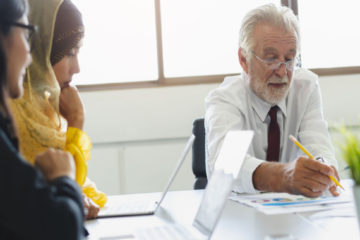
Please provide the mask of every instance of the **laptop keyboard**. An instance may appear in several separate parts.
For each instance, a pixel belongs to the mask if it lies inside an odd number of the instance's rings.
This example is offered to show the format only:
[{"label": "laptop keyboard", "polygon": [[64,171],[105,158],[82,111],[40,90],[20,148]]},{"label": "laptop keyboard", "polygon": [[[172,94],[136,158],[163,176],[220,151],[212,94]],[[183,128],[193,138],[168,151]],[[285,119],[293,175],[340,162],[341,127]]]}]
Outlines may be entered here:
[{"label": "laptop keyboard", "polygon": [[154,211],[155,207],[155,202],[153,201],[127,201],[125,202],[119,202],[115,205],[106,206],[105,208],[101,209],[100,214],[98,215],[102,216],[113,215],[122,214],[141,213],[150,212]]},{"label": "laptop keyboard", "polygon": [[139,229],[136,233],[136,239],[143,240],[182,240],[187,239],[185,240],[197,239],[188,229],[181,225],[169,224],[170,225],[165,225],[151,228],[147,228]]}]

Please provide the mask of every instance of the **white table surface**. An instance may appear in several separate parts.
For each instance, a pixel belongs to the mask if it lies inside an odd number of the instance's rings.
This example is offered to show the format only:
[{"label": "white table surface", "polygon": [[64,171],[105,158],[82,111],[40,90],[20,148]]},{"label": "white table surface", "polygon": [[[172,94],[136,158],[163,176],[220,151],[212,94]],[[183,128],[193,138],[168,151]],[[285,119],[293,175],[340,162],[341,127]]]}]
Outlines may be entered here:
[{"label": "white table surface", "polygon": [[[356,217],[325,217],[311,218],[315,212],[307,213],[297,213],[277,215],[266,215],[252,208],[230,200],[228,200],[219,222],[211,239],[227,240],[234,239],[244,239],[248,240],[255,239],[276,239],[280,240],[299,239],[313,240],[326,239],[338,239],[345,240],[360,239]],[[162,225],[166,223],[178,222],[187,225],[191,225],[197,210],[203,191],[201,190],[179,191],[169,192],[159,210],[155,215],[131,217],[121,217],[100,219],[87,221],[85,225],[90,233],[89,240],[100,239],[106,239],[110,240],[121,239],[133,239],[130,234],[138,228]],[[108,204],[110,204],[124,198],[131,198],[135,199],[144,198],[157,198],[161,193],[150,193],[148,194],[137,194],[117,196],[110,196]],[[291,236],[294,238],[275,238],[282,235],[285,236]],[[129,238],[123,237],[129,234]]]}]

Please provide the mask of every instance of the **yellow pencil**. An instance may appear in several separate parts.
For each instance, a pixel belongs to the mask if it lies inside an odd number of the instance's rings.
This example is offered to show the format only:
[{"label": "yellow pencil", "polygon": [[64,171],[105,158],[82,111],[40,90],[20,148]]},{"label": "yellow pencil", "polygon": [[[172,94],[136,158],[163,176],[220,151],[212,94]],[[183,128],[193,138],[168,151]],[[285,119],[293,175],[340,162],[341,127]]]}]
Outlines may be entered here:
[{"label": "yellow pencil", "polygon": [[[315,160],[314,156],[311,154],[310,153],[305,147],[301,145],[299,141],[297,141],[297,140],[294,136],[290,135],[289,137],[291,141],[295,143],[309,158]],[[337,181],[337,179],[330,175],[328,177],[338,186],[342,188],[344,190],[345,190],[341,184]]]}]

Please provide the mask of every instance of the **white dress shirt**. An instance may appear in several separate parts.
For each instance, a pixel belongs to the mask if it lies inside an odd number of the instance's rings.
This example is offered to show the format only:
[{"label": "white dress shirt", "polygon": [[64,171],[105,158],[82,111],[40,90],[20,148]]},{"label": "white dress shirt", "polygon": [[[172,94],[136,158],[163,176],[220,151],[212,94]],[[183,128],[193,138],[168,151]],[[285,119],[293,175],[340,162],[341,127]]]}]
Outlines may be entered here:
[{"label": "white dress shirt", "polygon": [[[223,83],[216,89],[210,92],[205,101],[206,109],[205,119],[206,141],[206,166],[207,176],[210,176],[226,133],[231,129],[254,130],[254,137],[235,184],[234,191],[239,192],[254,193],[258,191],[253,187],[252,177],[253,173],[258,166],[266,159],[268,127],[270,120],[268,113],[272,106],[258,97],[250,88],[248,78],[244,75],[226,77]],[[295,160],[298,156],[305,155],[296,145],[289,140],[289,135],[293,135],[296,138],[315,156],[320,156],[327,160],[331,165],[337,166],[333,148],[330,139],[326,122],[323,116],[321,97],[317,75],[305,69],[298,69],[294,73],[288,95],[277,105],[280,109],[277,113],[277,118],[280,129],[280,157],[279,162],[284,163]]]}]

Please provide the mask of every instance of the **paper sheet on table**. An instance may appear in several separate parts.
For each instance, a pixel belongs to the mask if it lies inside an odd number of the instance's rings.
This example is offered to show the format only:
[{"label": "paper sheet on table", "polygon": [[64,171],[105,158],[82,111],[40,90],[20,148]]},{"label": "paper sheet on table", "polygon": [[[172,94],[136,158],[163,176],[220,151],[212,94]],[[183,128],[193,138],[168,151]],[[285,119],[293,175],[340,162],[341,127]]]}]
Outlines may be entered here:
[{"label": "paper sheet on table", "polygon": [[[326,232],[331,233],[332,237],[331,239],[359,240],[360,238],[358,227],[358,221],[356,215],[356,210],[355,206],[353,202],[349,203],[343,204],[337,204],[335,208],[327,210],[300,214],[312,223],[312,224],[325,230]],[[337,229],[341,229],[341,231],[337,231]]]},{"label": "paper sheet on table", "polygon": [[269,215],[291,213],[298,212],[315,211],[324,210],[336,208],[337,204],[351,204],[352,196],[344,192],[338,197],[328,196],[324,196],[317,198],[308,198],[301,195],[293,195],[286,193],[265,193],[250,195],[242,195],[244,194],[237,195],[235,194],[231,195],[230,199],[247,205],[255,208],[264,213]]},{"label": "paper sheet on table", "polygon": [[356,211],[355,207],[353,203],[343,203],[345,204],[340,204],[336,205],[336,208],[331,209],[317,212],[311,213],[311,214],[307,216],[310,220],[317,220],[325,218],[356,218]]}]

